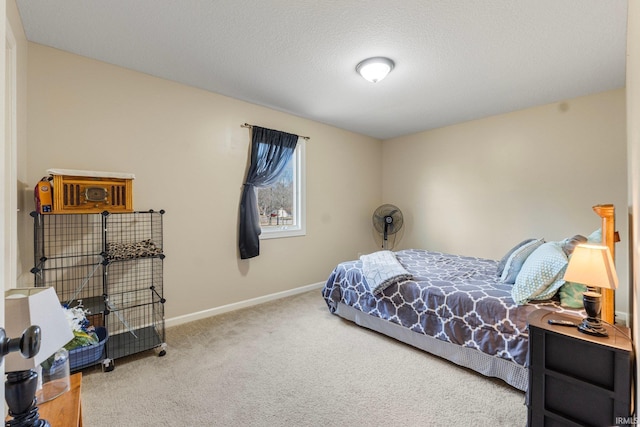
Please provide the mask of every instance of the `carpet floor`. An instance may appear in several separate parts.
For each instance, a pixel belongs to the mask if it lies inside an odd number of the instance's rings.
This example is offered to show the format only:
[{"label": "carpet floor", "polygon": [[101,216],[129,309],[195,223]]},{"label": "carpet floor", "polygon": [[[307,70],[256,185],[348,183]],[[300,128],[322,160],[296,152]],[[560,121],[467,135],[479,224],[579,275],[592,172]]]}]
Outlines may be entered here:
[{"label": "carpet floor", "polygon": [[158,358],[153,350],[118,359],[112,372],[102,372],[99,365],[84,370],[82,399],[84,427],[205,426],[453,426],[526,426],[526,408],[523,393],[498,380],[491,379],[376,333],[357,326],[329,313],[319,289],[283,299],[166,329],[167,354]]}]

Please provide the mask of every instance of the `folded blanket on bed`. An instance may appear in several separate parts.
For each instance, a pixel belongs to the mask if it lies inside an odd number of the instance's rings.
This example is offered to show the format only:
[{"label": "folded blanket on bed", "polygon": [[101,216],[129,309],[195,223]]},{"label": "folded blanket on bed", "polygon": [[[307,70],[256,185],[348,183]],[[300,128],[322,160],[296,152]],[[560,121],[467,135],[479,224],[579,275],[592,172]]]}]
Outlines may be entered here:
[{"label": "folded blanket on bed", "polygon": [[361,256],[360,259],[363,264],[363,274],[366,282],[373,294],[377,294],[381,292],[388,286],[399,281],[412,279],[412,276],[400,263],[393,252],[387,250],[383,250],[370,254]]}]

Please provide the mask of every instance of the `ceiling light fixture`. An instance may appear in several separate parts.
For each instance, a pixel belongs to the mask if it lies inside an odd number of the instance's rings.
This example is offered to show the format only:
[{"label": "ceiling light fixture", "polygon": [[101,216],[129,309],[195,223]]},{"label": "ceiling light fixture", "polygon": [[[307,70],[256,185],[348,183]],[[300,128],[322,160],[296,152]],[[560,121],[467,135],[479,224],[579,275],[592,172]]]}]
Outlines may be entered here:
[{"label": "ceiling light fixture", "polygon": [[391,59],[384,57],[372,57],[374,58],[369,58],[362,61],[356,66],[356,71],[365,79],[375,84],[385,78],[394,67],[394,63]]}]

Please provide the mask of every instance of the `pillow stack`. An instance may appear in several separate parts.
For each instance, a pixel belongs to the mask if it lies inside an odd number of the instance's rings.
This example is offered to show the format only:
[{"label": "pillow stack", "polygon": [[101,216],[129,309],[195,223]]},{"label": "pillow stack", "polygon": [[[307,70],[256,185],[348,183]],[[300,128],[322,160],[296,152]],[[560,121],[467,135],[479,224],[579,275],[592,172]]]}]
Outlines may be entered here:
[{"label": "pillow stack", "polygon": [[587,237],[577,235],[559,242],[546,242],[542,239],[526,239],[514,246],[498,263],[497,274],[501,282],[513,285],[511,292],[513,300],[519,305],[524,304],[532,300],[548,300],[558,293],[563,306],[578,308],[582,307],[582,293],[586,291],[586,286],[577,283],[565,282],[563,278],[571,255],[576,245],[583,243],[600,243],[602,233],[598,230]]},{"label": "pillow stack", "polygon": [[[570,308],[583,308],[584,305],[583,300],[583,293],[587,291],[587,286],[582,284],[571,282],[565,282],[565,284],[560,287],[558,293],[562,306]],[[600,244],[602,240],[602,230],[598,229],[592,233],[586,238],[582,236],[574,236],[574,238],[578,237],[582,237],[581,243]]]}]

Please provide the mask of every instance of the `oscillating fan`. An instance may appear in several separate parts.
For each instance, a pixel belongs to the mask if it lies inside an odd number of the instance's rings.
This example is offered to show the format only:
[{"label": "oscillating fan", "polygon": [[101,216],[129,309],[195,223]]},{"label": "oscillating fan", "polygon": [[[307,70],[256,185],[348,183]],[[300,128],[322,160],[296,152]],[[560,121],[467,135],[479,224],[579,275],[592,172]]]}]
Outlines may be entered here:
[{"label": "oscillating fan", "polygon": [[376,231],[382,235],[382,249],[388,249],[388,236],[395,234],[402,228],[403,222],[403,215],[399,208],[390,204],[385,204],[378,207],[374,212],[372,218],[373,225]]}]

